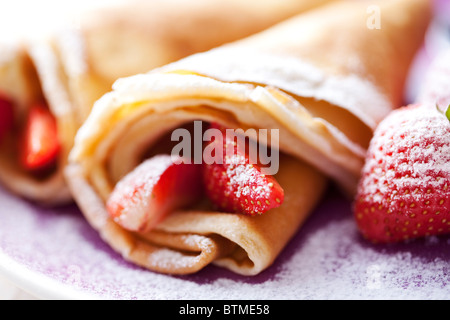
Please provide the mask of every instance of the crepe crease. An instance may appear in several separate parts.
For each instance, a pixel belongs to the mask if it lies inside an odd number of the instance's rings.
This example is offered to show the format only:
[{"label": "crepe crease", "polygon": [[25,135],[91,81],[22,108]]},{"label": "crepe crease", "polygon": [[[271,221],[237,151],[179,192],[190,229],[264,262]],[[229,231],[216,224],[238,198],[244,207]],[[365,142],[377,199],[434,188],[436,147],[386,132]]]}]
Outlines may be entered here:
[{"label": "crepe crease", "polygon": [[133,0],[113,5],[82,11],[66,18],[71,22],[64,26],[57,24],[38,37],[25,39],[18,45],[2,45],[0,61],[0,91],[12,96],[17,105],[16,117],[18,129],[22,127],[31,104],[44,99],[57,120],[60,141],[63,147],[55,171],[45,178],[37,178],[19,167],[17,157],[17,135],[0,146],[0,182],[19,195],[45,205],[55,205],[70,202],[72,198],[62,173],[77,130],[88,116],[95,101],[111,89],[113,82],[119,78],[145,72],[194,53],[200,52],[253,34],[294,15],[331,1],[327,0],[250,0],[246,1],[198,0],[193,1],[175,0],[155,1]]},{"label": "crepe crease", "polygon": [[[409,65],[421,44],[430,16],[429,2],[422,0],[377,1],[382,19],[382,29],[373,30],[367,27],[367,3],[357,1],[336,3],[297,16],[256,35],[202,53],[196,54],[145,74],[141,74],[118,80],[111,91],[97,101],[89,117],[78,132],[66,172],[71,189],[85,216],[101,237],[127,260],[154,271],[171,274],[186,274],[196,272],[211,263],[244,275],[255,275],[269,267],[300,228],[321,198],[330,178],[351,196],[354,192],[368,143],[377,124],[389,111],[401,105],[404,83]],[[280,169],[275,177],[285,190],[285,201],[281,206],[257,217],[213,211],[208,205],[172,213],[153,230],[145,234],[137,234],[125,230],[113,222],[104,206],[116,183],[142,161],[143,155],[156,148],[170,132],[196,120],[219,123],[231,129],[279,129]]]}]

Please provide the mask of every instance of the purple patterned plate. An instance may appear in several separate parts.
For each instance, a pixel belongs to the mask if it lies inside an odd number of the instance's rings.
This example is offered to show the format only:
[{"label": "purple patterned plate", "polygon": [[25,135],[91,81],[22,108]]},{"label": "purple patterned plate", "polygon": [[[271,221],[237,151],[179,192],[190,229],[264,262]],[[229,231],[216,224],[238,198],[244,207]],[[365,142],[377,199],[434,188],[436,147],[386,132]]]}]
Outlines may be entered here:
[{"label": "purple patterned plate", "polygon": [[56,209],[39,208],[0,189],[0,271],[21,288],[39,297],[49,299],[269,299],[448,299],[450,295],[450,237],[433,237],[400,245],[374,246],[361,239],[354,222],[348,201],[332,190],[282,253],[274,265],[260,275],[253,277],[243,277],[213,266],[208,267],[197,274],[188,276],[171,276],[154,273],[129,264],[102,242],[96,233],[85,221],[75,206]]}]

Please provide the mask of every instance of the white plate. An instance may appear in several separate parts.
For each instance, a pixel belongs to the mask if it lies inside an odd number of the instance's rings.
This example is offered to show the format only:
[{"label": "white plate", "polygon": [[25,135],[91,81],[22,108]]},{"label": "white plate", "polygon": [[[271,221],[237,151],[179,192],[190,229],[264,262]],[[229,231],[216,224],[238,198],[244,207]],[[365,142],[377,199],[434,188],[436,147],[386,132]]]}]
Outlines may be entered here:
[{"label": "white plate", "polygon": [[21,288],[38,297],[47,299],[253,299],[447,299],[450,295],[450,237],[432,238],[399,245],[383,246],[374,246],[361,239],[354,222],[348,201],[332,191],[289,244],[272,267],[256,277],[242,277],[216,267],[208,267],[197,274],[188,276],[171,276],[154,273],[129,264],[102,242],[94,230],[86,223],[78,209],[74,206],[57,209],[44,209],[19,199],[0,188],[0,272]]}]

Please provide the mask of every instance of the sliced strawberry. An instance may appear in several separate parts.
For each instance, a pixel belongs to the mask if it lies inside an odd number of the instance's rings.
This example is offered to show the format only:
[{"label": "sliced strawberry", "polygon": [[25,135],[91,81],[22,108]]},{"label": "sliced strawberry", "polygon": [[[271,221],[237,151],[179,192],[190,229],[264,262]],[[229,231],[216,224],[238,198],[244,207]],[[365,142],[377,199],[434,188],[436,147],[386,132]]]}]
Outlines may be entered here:
[{"label": "sliced strawberry", "polygon": [[0,93],[0,142],[1,142],[5,135],[11,130],[12,130],[14,122],[13,107],[13,102],[5,95]]},{"label": "sliced strawberry", "polygon": [[204,179],[206,188],[206,192],[211,201],[221,210],[236,213],[240,213],[253,216],[264,213],[273,208],[279,207],[282,203],[284,199],[284,192],[282,188],[273,176],[265,175],[261,173],[261,167],[257,164],[252,164],[248,155],[243,147],[242,151],[232,137],[226,135],[226,129],[212,123],[211,128],[221,130],[223,138],[214,140],[209,144],[212,150],[223,150],[223,159],[218,162],[208,161],[204,166]]},{"label": "sliced strawberry", "polygon": [[145,232],[149,231],[167,216],[171,212],[178,209],[184,208],[196,203],[202,197],[201,165],[185,163],[176,164],[171,156],[167,155],[158,155],[145,161],[117,183],[107,202],[107,210],[116,223],[127,229],[132,231]]},{"label": "sliced strawberry", "polygon": [[354,205],[354,213],[359,229],[364,236],[374,242],[393,242],[433,235],[439,235],[450,232],[450,121],[433,107],[417,106],[418,105],[401,108],[393,112],[382,121],[375,132],[370,145]]},{"label": "sliced strawberry", "polygon": [[31,109],[28,116],[24,133],[22,149],[21,148],[22,156],[22,165],[28,170],[39,170],[47,168],[55,163],[61,148],[60,142],[58,136],[56,120],[45,105],[39,104],[35,104]]}]

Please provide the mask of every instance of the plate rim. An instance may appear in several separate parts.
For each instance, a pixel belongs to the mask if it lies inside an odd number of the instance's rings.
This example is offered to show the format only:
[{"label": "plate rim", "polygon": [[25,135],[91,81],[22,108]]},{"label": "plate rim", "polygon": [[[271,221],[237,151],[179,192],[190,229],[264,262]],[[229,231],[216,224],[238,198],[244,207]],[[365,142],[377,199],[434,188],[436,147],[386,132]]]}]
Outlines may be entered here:
[{"label": "plate rim", "polygon": [[31,269],[10,257],[0,247],[0,274],[2,275],[20,289],[41,300],[98,300],[102,298],[82,291],[36,271]]}]

